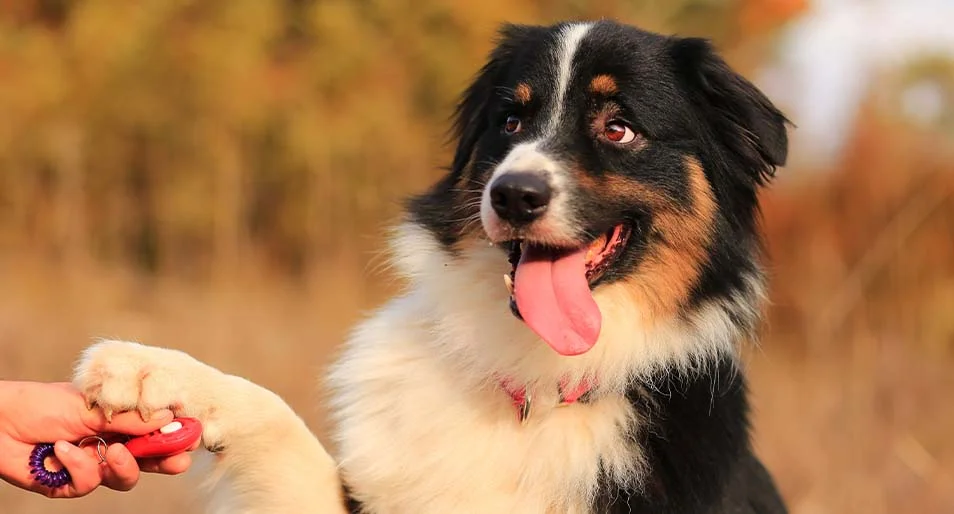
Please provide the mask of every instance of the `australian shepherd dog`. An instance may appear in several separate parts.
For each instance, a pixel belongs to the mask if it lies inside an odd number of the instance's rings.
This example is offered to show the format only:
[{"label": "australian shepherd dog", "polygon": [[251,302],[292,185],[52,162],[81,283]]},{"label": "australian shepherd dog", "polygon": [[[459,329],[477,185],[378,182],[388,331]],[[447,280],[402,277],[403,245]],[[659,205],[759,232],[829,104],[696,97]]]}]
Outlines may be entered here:
[{"label": "australian shepherd dog", "polygon": [[411,199],[390,240],[394,267],[408,287],[355,328],[328,377],[333,422],[333,458],[280,397],[241,378],[226,374],[177,351],[117,341],[100,341],[82,355],[73,380],[91,402],[110,412],[138,409],[144,415],[166,406],[204,422],[203,446],[212,452],[210,511],[236,513],[358,512],[375,514],[522,513],[785,513],[773,480],[751,449],[746,384],[739,360],[740,345],[755,338],[764,291],[756,196],[787,158],[787,119],[756,87],[731,69],[706,40],[659,35],[610,21],[503,27],[496,47],[460,100],[454,125],[456,149],[449,171],[429,190]]}]

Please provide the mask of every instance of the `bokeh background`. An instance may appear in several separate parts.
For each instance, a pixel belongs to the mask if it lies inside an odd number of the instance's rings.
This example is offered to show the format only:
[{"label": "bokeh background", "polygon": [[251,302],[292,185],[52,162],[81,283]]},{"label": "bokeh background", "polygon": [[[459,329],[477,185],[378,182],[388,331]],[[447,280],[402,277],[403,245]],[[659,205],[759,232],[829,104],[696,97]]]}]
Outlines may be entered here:
[{"label": "bokeh background", "polygon": [[[771,256],[771,300],[761,345],[746,352],[754,390],[756,442],[795,513],[954,513],[954,48],[954,2],[947,0],[480,0],[138,0],[0,0],[0,378],[59,380],[68,378],[74,357],[96,336],[118,337],[183,349],[218,367],[250,378],[282,394],[320,434],[324,428],[317,377],[351,323],[400,287],[382,269],[381,234],[399,212],[401,198],[432,183],[449,160],[447,121],[456,96],[477,70],[501,21],[543,23],[568,18],[612,17],[664,32],[712,37],[732,64],[763,87],[795,120],[791,163],[764,197],[764,220]],[[147,477],[136,491],[124,494],[103,491],[80,501],[50,501],[0,486],[0,513],[119,513],[196,513],[196,495],[181,477]]]}]

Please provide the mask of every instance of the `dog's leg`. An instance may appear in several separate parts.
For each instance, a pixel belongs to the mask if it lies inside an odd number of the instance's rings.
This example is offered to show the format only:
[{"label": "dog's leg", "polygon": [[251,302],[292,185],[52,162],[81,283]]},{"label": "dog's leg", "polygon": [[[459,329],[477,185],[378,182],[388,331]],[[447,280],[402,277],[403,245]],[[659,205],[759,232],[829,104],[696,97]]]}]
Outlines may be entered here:
[{"label": "dog's leg", "polygon": [[242,513],[333,513],[344,512],[340,486],[335,463],[302,421],[283,400],[273,393],[242,378],[225,374],[182,352],[117,341],[103,341],[88,348],[82,355],[74,373],[74,383],[90,402],[108,413],[138,410],[145,419],[158,409],[170,407],[176,415],[199,418],[203,425],[202,445],[213,453],[213,501],[209,508],[217,512]]}]

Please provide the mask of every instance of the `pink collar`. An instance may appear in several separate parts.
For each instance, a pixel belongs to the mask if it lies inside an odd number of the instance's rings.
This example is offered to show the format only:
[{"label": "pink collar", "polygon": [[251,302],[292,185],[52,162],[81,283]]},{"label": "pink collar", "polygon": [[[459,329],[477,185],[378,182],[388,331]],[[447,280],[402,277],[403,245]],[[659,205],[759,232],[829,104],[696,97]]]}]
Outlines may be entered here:
[{"label": "pink collar", "polygon": [[[518,421],[523,425],[531,414],[532,396],[525,385],[519,386],[514,384],[514,380],[507,378],[502,378],[498,380],[499,386],[509,395],[516,412]],[[584,377],[575,387],[569,388],[567,379],[561,379],[558,388],[560,399],[558,406],[563,406],[575,403],[579,401],[582,403],[588,400],[587,394],[591,392],[595,386],[596,381]]]}]

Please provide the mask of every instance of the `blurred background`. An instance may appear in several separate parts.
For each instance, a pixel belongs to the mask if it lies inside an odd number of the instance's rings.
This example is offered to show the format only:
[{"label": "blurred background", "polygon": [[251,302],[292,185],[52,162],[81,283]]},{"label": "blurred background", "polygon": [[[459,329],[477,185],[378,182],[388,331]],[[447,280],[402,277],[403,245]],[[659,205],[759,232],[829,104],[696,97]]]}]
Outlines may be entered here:
[{"label": "blurred background", "polygon": [[[796,122],[790,164],[764,197],[764,221],[771,257],[771,300],[762,343],[745,354],[751,374],[758,450],[774,473],[794,513],[954,513],[954,27],[952,0],[484,0],[477,2],[434,0],[0,0],[0,378],[66,380],[77,353],[99,335],[184,349],[211,364],[261,383],[285,397],[319,434],[325,429],[318,375],[351,324],[401,286],[380,270],[383,229],[398,215],[402,198],[436,180],[451,154],[445,137],[454,100],[480,65],[500,22],[546,23],[567,18],[611,17],[663,32],[711,37],[734,66],[763,87]],[[50,501],[0,486],[0,513],[196,512],[196,495],[181,477],[149,477],[133,493],[100,492],[80,501]]]}]

